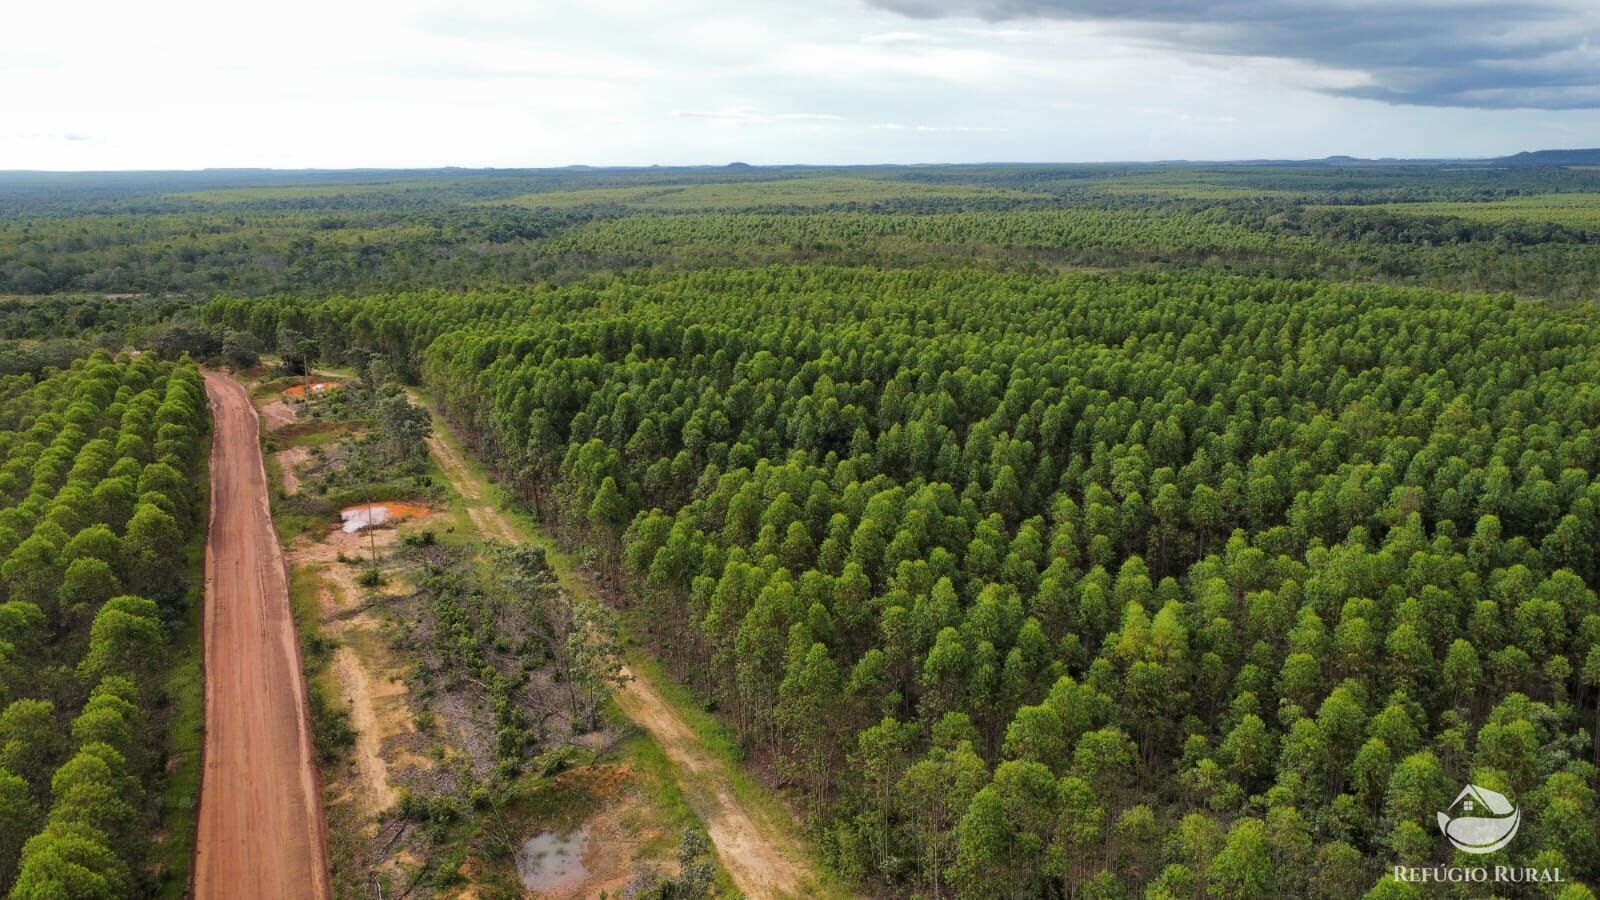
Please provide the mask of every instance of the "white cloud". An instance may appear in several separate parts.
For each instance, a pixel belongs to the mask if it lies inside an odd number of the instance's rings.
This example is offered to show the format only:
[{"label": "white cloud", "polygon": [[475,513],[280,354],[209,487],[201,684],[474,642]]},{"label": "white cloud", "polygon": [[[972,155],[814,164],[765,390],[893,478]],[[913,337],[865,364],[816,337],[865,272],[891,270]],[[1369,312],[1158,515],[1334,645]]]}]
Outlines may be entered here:
[{"label": "white cloud", "polygon": [[935,36],[920,32],[914,32],[894,31],[864,35],[860,40],[864,44],[883,45],[912,44],[921,44],[936,43],[939,39]]},{"label": "white cloud", "polygon": [[720,119],[742,121],[746,121],[756,117],[756,111],[748,108],[736,108],[716,111],[708,110],[675,110],[673,115],[680,117],[693,118]]},{"label": "white cloud", "polygon": [[287,167],[704,163],[835,163],[1361,155],[1474,155],[1551,145],[1600,145],[1600,113],[1544,112],[1405,109],[1326,93],[1362,89],[1361,73],[1283,60],[1209,55],[1116,32],[1097,22],[912,20],[857,0],[682,1],[602,0],[577,6],[516,0],[284,0],[268,8],[199,0],[83,1],[71,4],[0,4],[0,29],[9,45],[0,59],[0,94],[7,98],[0,133],[0,168]]}]

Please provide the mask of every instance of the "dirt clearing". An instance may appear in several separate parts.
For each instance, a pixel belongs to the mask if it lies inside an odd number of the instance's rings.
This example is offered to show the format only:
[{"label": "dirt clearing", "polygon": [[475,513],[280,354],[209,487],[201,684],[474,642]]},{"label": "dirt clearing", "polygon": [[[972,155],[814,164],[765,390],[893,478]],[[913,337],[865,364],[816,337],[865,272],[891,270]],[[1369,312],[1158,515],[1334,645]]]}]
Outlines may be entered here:
[{"label": "dirt clearing", "polygon": [[277,400],[267,404],[262,408],[261,413],[267,431],[271,432],[294,424],[297,420],[296,410],[287,403],[281,400]]},{"label": "dirt clearing", "polygon": [[[349,714],[356,733],[351,758],[358,781],[356,794],[374,819],[397,801],[397,784],[391,771],[393,751],[386,755],[385,744],[397,737],[403,738],[415,732],[407,689],[398,666],[389,655],[380,620],[363,606],[369,598],[356,583],[352,567],[337,557],[360,558],[368,551],[368,540],[336,529],[317,539],[304,537],[296,541],[288,555],[296,570],[312,569],[318,584],[318,609],[323,633],[339,641],[330,658],[330,682]],[[408,754],[400,761],[402,769],[431,768],[431,763]],[[396,543],[393,530],[380,532],[376,544],[382,554]]]},{"label": "dirt clearing", "polygon": [[386,888],[409,883],[420,863],[407,845],[410,822],[387,815],[407,787],[414,789],[430,778],[438,761],[424,754],[427,742],[417,731],[403,660],[392,655],[389,634],[395,604],[409,591],[400,583],[373,590],[358,585],[357,578],[373,545],[382,559],[391,559],[399,536],[393,527],[355,535],[335,527],[300,533],[286,552],[298,585],[316,594],[313,622],[302,619],[302,627],[330,649],[321,667],[314,666],[312,686],[332,708],[347,713],[354,738],[336,761],[322,760],[334,890],[341,896],[381,896]]}]

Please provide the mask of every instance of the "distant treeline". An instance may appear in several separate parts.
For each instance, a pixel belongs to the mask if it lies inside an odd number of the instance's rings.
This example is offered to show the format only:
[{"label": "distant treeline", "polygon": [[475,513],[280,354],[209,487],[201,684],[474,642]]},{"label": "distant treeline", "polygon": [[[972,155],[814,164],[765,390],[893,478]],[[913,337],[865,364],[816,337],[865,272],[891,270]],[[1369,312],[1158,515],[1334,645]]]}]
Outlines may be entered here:
[{"label": "distant treeline", "polygon": [[1576,169],[1330,165],[1183,167],[966,167],[823,169],[581,170],[535,173],[283,173],[0,176],[0,294],[107,293],[234,295],[482,288],[628,268],[814,262],[902,267],[973,264],[1024,271],[1070,266],[1178,269],[1405,282],[1569,300],[1591,296],[1600,284],[1600,217],[1520,206],[1509,219],[1432,212],[1431,204],[1459,201],[1483,204],[1542,197],[1582,198],[1600,190],[1600,174]]}]

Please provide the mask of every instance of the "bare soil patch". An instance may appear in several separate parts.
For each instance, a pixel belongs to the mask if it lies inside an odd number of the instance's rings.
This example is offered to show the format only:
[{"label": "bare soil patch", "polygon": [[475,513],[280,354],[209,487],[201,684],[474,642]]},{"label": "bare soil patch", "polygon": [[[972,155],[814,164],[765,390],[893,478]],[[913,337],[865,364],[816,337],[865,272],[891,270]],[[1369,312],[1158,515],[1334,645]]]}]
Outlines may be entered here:
[{"label": "bare soil patch", "polygon": [[[651,867],[664,877],[677,875],[675,863],[646,852],[646,846],[663,838],[659,828],[649,825],[649,800],[637,787],[638,774],[629,766],[621,764],[591,765],[564,773],[540,790],[547,793],[540,801],[559,810],[553,815],[525,807],[512,809],[504,819],[487,823],[475,843],[479,851],[468,858],[461,872],[474,884],[495,880],[492,873],[511,865],[529,895],[546,900],[572,900],[602,896],[627,896],[625,889]],[[518,859],[528,848],[529,841],[537,841],[535,851],[554,849],[578,850],[575,858],[565,861],[568,878],[544,880],[554,872],[540,872],[529,858]],[[497,843],[495,855],[508,857],[506,862],[487,860],[481,851]],[[529,887],[530,873],[539,887]],[[546,860],[552,868],[564,861]],[[581,841],[571,840],[581,832]]]},{"label": "bare soil patch", "polygon": [[436,762],[426,754],[426,740],[418,731],[402,663],[391,653],[388,633],[390,622],[384,604],[402,599],[410,590],[402,583],[392,583],[378,589],[362,588],[355,579],[360,567],[350,561],[363,559],[375,547],[382,559],[390,556],[399,534],[392,528],[377,529],[370,534],[350,534],[335,528],[300,535],[287,554],[296,571],[312,570],[317,580],[317,615],[322,636],[335,642],[326,670],[318,679],[327,697],[348,713],[355,736],[347,758],[324,770],[329,782],[328,807],[340,853],[340,884],[348,888],[352,874],[359,881],[380,875],[401,882],[417,860],[406,860],[407,847],[398,831],[407,826],[387,815],[399,800],[402,789],[430,778]]},{"label": "bare soil patch", "polygon": [[298,475],[299,467],[310,459],[310,452],[308,448],[302,447],[296,447],[280,451],[276,455],[284,496],[294,496],[299,492],[300,482]]},{"label": "bare soil patch", "polygon": [[296,423],[297,419],[297,412],[291,405],[281,400],[275,400],[262,406],[261,415],[264,427],[270,432],[274,432]]}]

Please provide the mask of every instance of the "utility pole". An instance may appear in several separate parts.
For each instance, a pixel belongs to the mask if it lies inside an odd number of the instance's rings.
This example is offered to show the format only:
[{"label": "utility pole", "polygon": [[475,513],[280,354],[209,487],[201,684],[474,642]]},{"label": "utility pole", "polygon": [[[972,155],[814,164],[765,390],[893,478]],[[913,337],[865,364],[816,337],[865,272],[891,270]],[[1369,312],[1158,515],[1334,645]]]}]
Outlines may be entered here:
[{"label": "utility pole", "polygon": [[374,571],[378,569],[378,560],[375,543],[375,537],[376,523],[373,518],[373,509],[371,496],[369,492],[366,505],[367,507],[367,529],[369,533],[369,552],[371,560],[371,564]]}]

